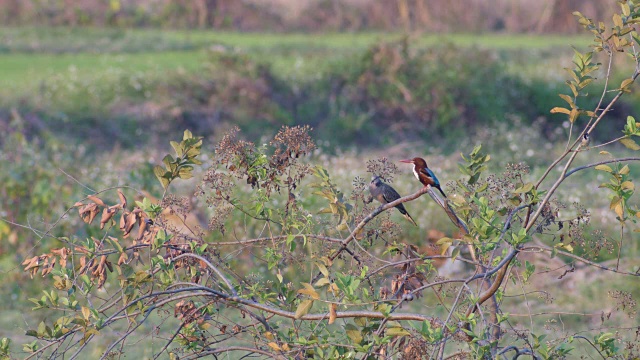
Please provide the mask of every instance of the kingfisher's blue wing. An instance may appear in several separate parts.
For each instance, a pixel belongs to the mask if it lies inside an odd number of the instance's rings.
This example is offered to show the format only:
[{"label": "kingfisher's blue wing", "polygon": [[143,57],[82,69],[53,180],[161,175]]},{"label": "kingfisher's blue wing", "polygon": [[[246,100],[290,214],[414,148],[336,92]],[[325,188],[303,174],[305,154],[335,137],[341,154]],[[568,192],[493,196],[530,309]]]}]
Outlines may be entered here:
[{"label": "kingfisher's blue wing", "polygon": [[421,172],[430,178],[434,181],[434,186],[438,187],[440,185],[439,181],[436,176],[431,169],[427,168],[423,168],[425,169],[420,169]]}]

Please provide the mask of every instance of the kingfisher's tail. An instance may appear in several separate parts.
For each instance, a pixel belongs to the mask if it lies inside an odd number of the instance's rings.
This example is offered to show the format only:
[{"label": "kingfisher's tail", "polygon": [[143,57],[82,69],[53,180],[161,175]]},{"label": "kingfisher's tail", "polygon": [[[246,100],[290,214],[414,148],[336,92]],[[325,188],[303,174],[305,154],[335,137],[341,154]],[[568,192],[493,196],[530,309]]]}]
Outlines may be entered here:
[{"label": "kingfisher's tail", "polygon": [[446,194],[444,192],[438,184],[437,186],[435,186],[445,198],[447,198]]}]

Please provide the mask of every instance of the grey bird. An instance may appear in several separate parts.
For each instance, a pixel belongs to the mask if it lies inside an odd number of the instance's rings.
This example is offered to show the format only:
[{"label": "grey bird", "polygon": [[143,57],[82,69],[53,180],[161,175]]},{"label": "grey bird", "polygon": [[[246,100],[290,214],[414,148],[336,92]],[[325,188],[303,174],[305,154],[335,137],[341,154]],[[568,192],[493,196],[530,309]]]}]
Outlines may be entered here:
[{"label": "grey bird", "polygon": [[[379,176],[375,176],[372,180],[369,185],[369,189],[372,197],[379,201],[380,203],[385,204],[393,202],[401,197],[397,191],[389,185],[383,182]],[[416,226],[416,223],[407,211],[402,203],[395,206],[406,219]]]}]

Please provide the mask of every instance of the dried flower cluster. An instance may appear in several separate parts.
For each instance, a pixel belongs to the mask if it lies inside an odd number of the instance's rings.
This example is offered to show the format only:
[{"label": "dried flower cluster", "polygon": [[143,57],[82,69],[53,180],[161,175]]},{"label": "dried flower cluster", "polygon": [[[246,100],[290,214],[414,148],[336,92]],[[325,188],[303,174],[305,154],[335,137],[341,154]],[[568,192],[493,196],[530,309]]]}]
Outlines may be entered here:
[{"label": "dried flower cluster", "polygon": [[285,209],[287,214],[298,209],[294,192],[304,177],[310,173],[312,167],[297,160],[301,157],[309,154],[317,147],[308,133],[312,130],[309,126],[300,126],[290,127],[284,126],[269,143],[270,149],[265,145],[261,147],[257,147],[251,142],[239,140],[237,136],[239,129],[235,128],[225,135],[216,147],[213,165],[206,172],[202,182],[195,195],[205,197],[207,205],[215,211],[209,222],[209,229],[224,232],[224,222],[234,204],[232,198],[236,183],[235,179],[246,179],[246,183],[252,187],[264,190],[265,195],[268,199],[274,192],[280,193],[282,187],[287,189],[287,201]]},{"label": "dried flower cluster", "polygon": [[378,176],[384,181],[389,183],[393,182],[394,175],[398,173],[398,168],[396,164],[390,161],[385,157],[384,157],[373,160],[367,160],[367,172],[371,173],[373,177],[374,176]]}]

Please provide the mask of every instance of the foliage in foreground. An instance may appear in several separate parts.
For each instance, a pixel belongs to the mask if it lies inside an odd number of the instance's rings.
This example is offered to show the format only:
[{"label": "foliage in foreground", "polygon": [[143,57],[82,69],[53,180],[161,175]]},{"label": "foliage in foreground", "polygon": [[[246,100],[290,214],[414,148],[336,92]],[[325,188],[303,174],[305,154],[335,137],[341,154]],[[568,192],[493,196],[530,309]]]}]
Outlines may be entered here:
[{"label": "foliage in foreground", "polygon": [[[152,331],[144,335],[164,342],[154,356],[190,359],[231,352],[260,354],[265,357],[334,359],[391,357],[414,358],[441,358],[452,355],[492,358],[507,354],[530,355],[543,359],[562,358],[574,352],[577,344],[586,344],[603,357],[634,358],[640,353],[629,328],[583,334],[569,328],[553,337],[513,327],[510,313],[523,307],[506,300],[508,279],[522,288],[538,272],[536,263],[518,260],[532,252],[567,258],[565,276],[579,263],[621,276],[638,276],[637,268],[631,269],[621,261],[624,250],[631,245],[628,232],[640,215],[640,209],[631,202],[635,188],[628,163],[640,157],[617,158],[602,148],[616,141],[637,152],[640,125],[630,116],[620,136],[598,145],[589,143],[616,102],[629,91],[639,74],[637,68],[622,84],[609,84],[609,71],[614,55],[628,54],[638,66],[640,55],[634,48],[640,39],[630,26],[640,22],[640,6],[622,0],[621,13],[613,17],[614,26],[608,30],[577,13],[580,23],[594,34],[594,51],[576,54],[567,93],[560,96],[567,104],[551,111],[566,115],[572,127],[565,150],[537,181],[527,181],[527,166],[511,165],[501,174],[488,174],[486,164],[491,158],[478,147],[462,158],[461,175],[445,201],[427,187],[384,206],[371,205],[367,192],[367,180],[357,176],[348,192],[336,187],[327,169],[309,166],[304,159],[315,147],[307,126],[283,127],[269,143],[258,145],[240,139],[233,130],[218,143],[211,165],[194,192],[210,205],[209,231],[223,236],[220,241],[211,241],[211,235],[189,221],[189,201],[170,194],[172,182],[189,178],[200,161],[202,140],[185,131],[182,142],[172,142],[173,151],[153,171],[166,191],[159,204],[147,199],[132,204],[121,189],[107,189],[86,197],[73,206],[88,225],[102,229],[98,237],[55,237],[49,232],[34,232],[44,239],[54,238],[61,246],[24,261],[25,270],[53,280],[42,298],[31,299],[37,309],[50,309],[61,314],[26,332],[37,339],[23,348],[34,356],[62,357],[79,353],[114,331],[118,336],[100,349],[104,358],[118,358],[141,340],[134,338],[152,317],[160,317],[159,335]],[[602,185],[621,230],[612,247],[618,252],[616,265],[603,265],[590,260],[606,247],[598,243],[580,256],[576,250],[590,216],[579,203],[573,212],[553,197],[568,177],[597,170],[609,178]],[[403,242],[402,229],[408,224],[391,222],[388,212],[397,204],[414,200],[428,193],[457,224],[461,232],[454,238],[440,237],[441,255],[426,255],[421,247]],[[594,53],[603,53],[608,60],[605,90],[616,94],[589,111],[582,107],[583,98],[600,65],[591,61]],[[438,276],[436,262],[442,257],[467,263],[473,273],[448,279]],[[391,181],[399,170],[385,158],[367,163],[367,171]],[[630,293],[621,290],[612,296],[621,300],[627,314],[634,317],[636,305]],[[603,160],[576,167],[575,159],[599,152]],[[241,231],[227,220],[230,214],[239,212],[246,216]],[[539,238],[556,237],[554,246],[542,245]],[[8,340],[0,341],[0,352],[8,352]],[[239,192],[251,191],[250,200],[240,199]],[[430,291],[436,295],[435,305],[427,301]],[[527,298],[524,291],[511,296]]]}]

